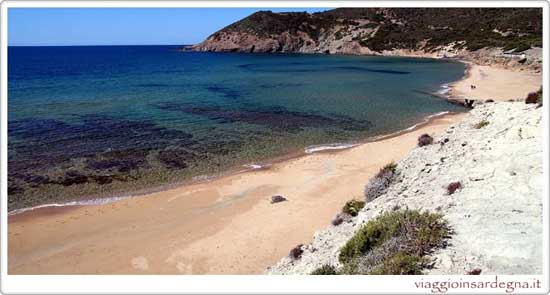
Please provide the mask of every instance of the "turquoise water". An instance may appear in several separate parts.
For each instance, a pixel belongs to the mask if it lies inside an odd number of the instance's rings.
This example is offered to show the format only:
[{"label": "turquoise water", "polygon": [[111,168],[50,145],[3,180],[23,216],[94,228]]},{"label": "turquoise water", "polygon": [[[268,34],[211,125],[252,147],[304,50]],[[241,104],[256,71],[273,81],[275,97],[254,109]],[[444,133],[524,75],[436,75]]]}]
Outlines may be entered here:
[{"label": "turquoise water", "polygon": [[88,47],[9,47],[8,54],[9,209],[78,198],[115,194],[192,178],[197,175],[210,174],[238,165],[264,160],[313,145],[351,141],[402,130],[435,113],[463,110],[431,95],[441,90],[442,85],[460,79],[465,67],[457,62],[410,58],[316,55],[206,53],[182,52],[175,46],[92,46]]}]

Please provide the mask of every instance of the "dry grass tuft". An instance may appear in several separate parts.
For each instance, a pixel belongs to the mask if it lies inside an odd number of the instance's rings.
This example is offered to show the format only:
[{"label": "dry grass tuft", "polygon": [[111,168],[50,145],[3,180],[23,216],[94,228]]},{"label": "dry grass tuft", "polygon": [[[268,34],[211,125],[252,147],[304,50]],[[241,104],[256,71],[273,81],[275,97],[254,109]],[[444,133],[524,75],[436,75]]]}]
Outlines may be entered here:
[{"label": "dry grass tuft", "polygon": [[305,246],[302,244],[300,244],[290,250],[289,255],[290,258],[295,260],[300,259],[304,251],[303,251],[302,247]]},{"label": "dry grass tuft", "polygon": [[381,195],[386,192],[387,189],[394,179],[397,172],[397,164],[391,162],[383,167],[374,177],[370,179],[368,183],[365,187],[364,195],[365,195],[366,202],[370,202],[377,198]]}]

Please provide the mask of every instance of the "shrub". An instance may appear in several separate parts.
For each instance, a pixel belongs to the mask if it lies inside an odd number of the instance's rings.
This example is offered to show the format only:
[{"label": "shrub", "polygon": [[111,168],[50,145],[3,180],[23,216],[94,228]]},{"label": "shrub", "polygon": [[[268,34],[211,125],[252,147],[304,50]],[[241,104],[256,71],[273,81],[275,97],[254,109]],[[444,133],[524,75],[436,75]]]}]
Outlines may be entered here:
[{"label": "shrub", "polygon": [[489,123],[489,122],[485,120],[483,120],[479,122],[474,125],[475,130],[476,129],[480,129],[490,124]]},{"label": "shrub", "polygon": [[380,245],[384,242],[388,240],[397,233],[402,221],[402,216],[387,213],[381,215],[374,220],[370,221],[357,232],[344,246],[341,250],[339,256],[339,262],[346,263]]},{"label": "shrub", "polygon": [[365,193],[366,202],[370,202],[377,198],[385,192],[393,180],[396,173],[397,164],[391,162],[383,167],[375,176],[370,179],[368,183],[365,187]]},{"label": "shrub", "polygon": [[387,212],[370,221],[359,230],[342,248],[339,255],[339,260],[343,265],[342,274],[421,274],[422,269],[429,266],[428,261],[425,256],[437,248],[445,247],[451,231],[447,223],[440,214],[434,214],[417,210],[400,210],[402,211]]},{"label": "shrub", "polygon": [[390,169],[383,168],[373,177],[369,181],[365,187],[365,199],[368,203],[372,201],[380,196],[385,193],[392,182],[395,174],[394,170]]},{"label": "shrub", "polygon": [[480,268],[477,268],[473,269],[469,271],[466,272],[467,275],[480,275],[482,271]]},{"label": "shrub", "polygon": [[536,92],[532,92],[528,94],[525,100],[525,103],[528,104],[532,104],[537,103],[540,105],[542,105],[542,88],[541,88]]},{"label": "shrub", "polygon": [[314,270],[311,274],[312,275],[336,275],[338,274],[335,267],[331,265],[326,264]]},{"label": "shrub", "polygon": [[350,214],[341,212],[343,213],[341,213],[337,214],[335,218],[331,221],[332,225],[337,226],[343,223],[343,222],[348,220],[351,219],[352,216]]},{"label": "shrub", "polygon": [[462,188],[462,186],[461,182],[457,181],[458,182],[453,182],[448,185],[447,188],[447,194],[450,195],[454,193],[457,190],[461,188]]},{"label": "shrub", "polygon": [[433,138],[428,134],[422,134],[418,139],[418,146],[420,147],[432,144],[433,142]]},{"label": "shrub", "polygon": [[408,254],[401,251],[396,253],[393,257],[383,261],[381,265],[371,270],[368,274],[375,275],[422,275],[422,265],[427,263],[426,259],[417,255],[412,254]]},{"label": "shrub", "polygon": [[300,259],[303,252],[302,248],[303,244],[302,244],[297,245],[297,246],[290,250],[289,255],[290,258],[295,260]]},{"label": "shrub", "polygon": [[340,30],[336,32],[334,36],[335,36],[335,40],[339,40],[343,38],[343,34],[342,34],[341,30]]},{"label": "shrub", "polygon": [[342,212],[350,215],[355,217],[356,216],[357,216],[359,211],[365,206],[365,202],[363,201],[355,200],[355,199],[347,202],[342,209]]},{"label": "shrub", "polygon": [[386,173],[388,172],[395,173],[397,168],[397,164],[393,162],[391,162],[387,164],[378,172],[377,176],[381,176]]},{"label": "shrub", "polygon": [[525,100],[525,103],[528,104],[532,104],[537,103],[538,99],[538,94],[536,92],[532,92],[528,94]]}]

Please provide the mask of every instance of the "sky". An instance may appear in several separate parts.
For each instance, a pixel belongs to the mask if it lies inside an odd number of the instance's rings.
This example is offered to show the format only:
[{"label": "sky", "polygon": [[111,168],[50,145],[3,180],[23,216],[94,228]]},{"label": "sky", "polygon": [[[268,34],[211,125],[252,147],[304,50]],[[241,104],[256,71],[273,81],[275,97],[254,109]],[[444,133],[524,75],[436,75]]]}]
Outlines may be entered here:
[{"label": "sky", "polygon": [[301,11],[314,12],[327,10],[329,8],[8,8],[8,46],[56,46],[79,45],[174,45],[197,44],[216,31],[259,10],[270,10],[275,12],[290,11]]}]

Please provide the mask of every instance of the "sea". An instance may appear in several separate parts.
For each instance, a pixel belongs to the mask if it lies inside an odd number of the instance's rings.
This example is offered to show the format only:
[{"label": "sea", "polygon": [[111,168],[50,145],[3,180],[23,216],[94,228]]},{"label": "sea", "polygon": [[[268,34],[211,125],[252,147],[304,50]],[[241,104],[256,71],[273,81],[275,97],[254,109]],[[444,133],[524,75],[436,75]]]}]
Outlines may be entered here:
[{"label": "sea", "polygon": [[203,181],[227,171],[262,168],[285,155],[351,147],[356,143],[409,128],[435,114],[465,111],[460,107],[449,103],[442,98],[448,84],[464,76],[465,65],[456,61],[397,57],[326,55],[318,54],[255,54],[195,52],[182,50],[182,46],[54,46],[50,47],[8,47],[8,201],[10,210],[48,204],[96,200],[135,194],[187,181]]}]

